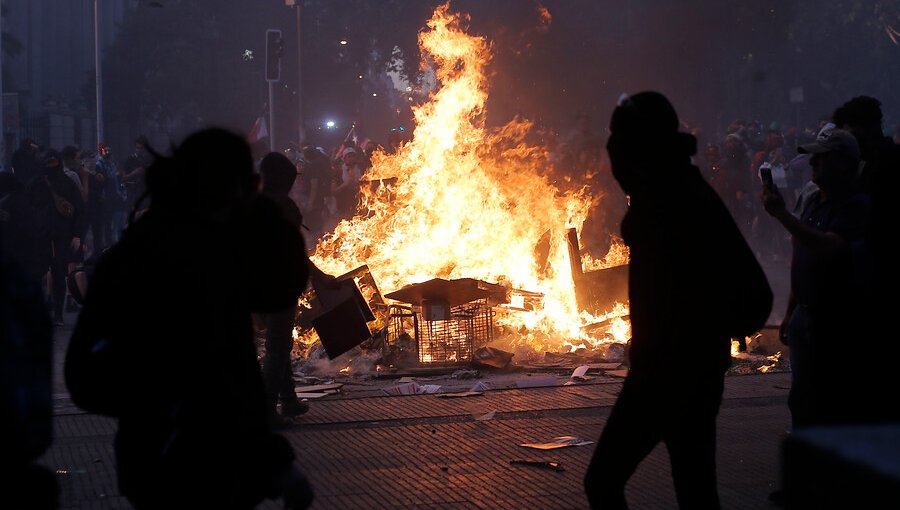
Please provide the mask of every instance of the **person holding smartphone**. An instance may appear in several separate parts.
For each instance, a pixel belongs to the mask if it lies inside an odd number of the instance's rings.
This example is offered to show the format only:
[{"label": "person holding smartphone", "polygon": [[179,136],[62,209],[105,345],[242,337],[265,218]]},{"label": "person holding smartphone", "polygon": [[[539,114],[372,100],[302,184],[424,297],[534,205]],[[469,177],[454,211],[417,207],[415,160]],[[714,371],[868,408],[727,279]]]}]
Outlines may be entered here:
[{"label": "person holding smartphone", "polygon": [[852,422],[865,410],[855,407],[861,401],[853,395],[860,390],[843,380],[838,383],[832,371],[833,356],[847,340],[855,337],[855,329],[865,322],[867,311],[866,246],[865,233],[870,221],[869,199],[857,189],[855,184],[860,155],[859,145],[851,133],[838,129],[823,130],[814,143],[800,146],[797,150],[811,155],[812,181],[817,187],[805,204],[799,218],[790,213],[780,192],[768,179],[768,171],[760,169],[762,187],[761,198],[765,211],[779,222],[792,236],[791,288],[785,317],[780,327],[782,342],[789,346],[792,382],[788,403],[794,428]]}]

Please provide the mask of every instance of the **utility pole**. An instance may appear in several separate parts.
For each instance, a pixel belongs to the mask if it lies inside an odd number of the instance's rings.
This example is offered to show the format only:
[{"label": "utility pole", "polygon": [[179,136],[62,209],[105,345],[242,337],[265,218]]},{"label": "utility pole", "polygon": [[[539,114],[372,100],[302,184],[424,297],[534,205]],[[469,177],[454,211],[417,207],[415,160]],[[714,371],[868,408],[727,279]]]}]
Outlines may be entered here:
[{"label": "utility pole", "polygon": [[96,123],[97,143],[104,143],[103,121],[102,114],[102,100],[101,55],[100,47],[101,48],[98,0],[94,0],[95,58],[96,103]]},{"label": "utility pole", "polygon": [[270,151],[275,151],[274,101],[274,84],[280,81],[281,65],[281,61],[283,54],[284,45],[281,31],[276,29],[268,29],[266,32],[266,68],[265,72],[268,85],[269,134],[269,145]]},{"label": "utility pole", "polygon": [[304,143],[305,139],[305,132],[303,118],[302,85],[302,68],[301,17],[301,0],[289,0],[295,1],[296,15],[297,45],[297,84],[296,89],[297,103],[298,143]]},{"label": "utility pole", "polygon": [[[3,92],[2,69],[3,52],[2,51],[2,16],[0,16],[0,171],[5,170],[6,168],[7,154],[5,124],[5,113],[3,107]],[[0,0],[0,12],[2,12],[2,0]]]}]

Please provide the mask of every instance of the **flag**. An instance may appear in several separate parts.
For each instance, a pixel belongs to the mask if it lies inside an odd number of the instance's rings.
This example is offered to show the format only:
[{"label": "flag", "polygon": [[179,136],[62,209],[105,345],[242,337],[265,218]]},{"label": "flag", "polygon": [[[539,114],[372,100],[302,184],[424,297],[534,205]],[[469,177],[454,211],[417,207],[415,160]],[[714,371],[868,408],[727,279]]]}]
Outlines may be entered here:
[{"label": "flag", "polygon": [[348,146],[348,142],[352,141],[354,145],[357,144],[358,140],[358,136],[356,131],[355,124],[351,127],[351,128],[344,140],[344,144]]},{"label": "flag", "polygon": [[353,125],[336,153],[335,157],[339,159],[343,158],[343,156],[345,149],[356,146],[358,141],[358,134],[357,136],[355,125]]},{"label": "flag", "polygon": [[268,138],[268,133],[266,121],[264,117],[260,115],[256,120],[253,125],[247,138],[249,143],[252,145],[256,143],[260,140]]}]

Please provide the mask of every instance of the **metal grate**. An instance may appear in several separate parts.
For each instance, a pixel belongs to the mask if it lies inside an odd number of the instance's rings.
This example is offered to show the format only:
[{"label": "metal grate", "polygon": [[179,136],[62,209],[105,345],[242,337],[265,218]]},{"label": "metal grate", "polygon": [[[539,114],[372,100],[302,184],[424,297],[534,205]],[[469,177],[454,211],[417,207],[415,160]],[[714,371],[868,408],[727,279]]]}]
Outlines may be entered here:
[{"label": "metal grate", "polygon": [[484,299],[452,307],[450,311],[450,319],[430,321],[419,320],[418,358],[420,363],[453,363],[471,360],[476,349],[489,343],[493,338],[493,311]]},{"label": "metal grate", "polygon": [[393,361],[402,365],[414,364],[418,360],[419,332],[419,315],[411,306],[391,305],[388,308],[388,330],[387,345],[390,357]]}]

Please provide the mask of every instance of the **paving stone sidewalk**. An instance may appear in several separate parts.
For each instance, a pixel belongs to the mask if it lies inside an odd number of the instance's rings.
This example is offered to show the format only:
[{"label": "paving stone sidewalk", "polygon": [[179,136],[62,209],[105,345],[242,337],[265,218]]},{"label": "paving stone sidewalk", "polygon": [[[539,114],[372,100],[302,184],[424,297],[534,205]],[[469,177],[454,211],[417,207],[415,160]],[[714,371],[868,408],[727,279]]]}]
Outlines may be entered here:
[{"label": "paving stone sidewalk", "polygon": [[[345,399],[313,402],[311,411],[300,419],[300,425],[285,431],[317,493],[314,509],[428,509],[587,509],[581,481],[594,445],[543,451],[521,448],[519,443],[542,442],[565,434],[597,440],[620,384],[587,385],[490,391],[479,397],[441,399],[431,395]],[[778,479],[778,449],[790,419],[785,404],[789,373],[727,377],[725,399],[719,421],[719,480],[724,509],[771,509],[766,499]],[[41,461],[57,472],[62,492],[62,509],[130,509],[116,489],[112,443],[115,421],[79,412],[61,400],[55,420],[55,442]],[[641,465],[627,490],[633,508],[666,509],[675,507],[667,454],[661,446]],[[566,471],[558,472],[528,466],[510,465],[510,460],[546,460],[559,462]],[[279,502],[266,502],[260,508],[280,508]],[[489,420],[476,419],[493,412]]]},{"label": "paving stone sidewalk", "polygon": [[[520,443],[543,442],[565,434],[596,441],[621,387],[621,380],[606,379],[580,385],[486,391],[482,396],[448,399],[429,395],[344,397],[311,401],[311,411],[299,418],[299,426],[284,431],[318,495],[312,509],[587,509],[581,481],[594,445],[541,451],[521,447]],[[786,404],[790,373],[776,373],[726,376],[725,396],[719,419],[718,453],[719,485],[724,509],[774,509],[767,500],[779,477],[779,448],[791,420]],[[54,421],[54,441],[40,462],[57,473],[61,494],[61,509],[132,509],[117,490],[113,446],[115,420],[87,414],[71,404],[61,379],[62,363],[70,328],[57,331]],[[626,490],[633,509],[676,509],[666,448],[658,447],[641,465]],[[557,472],[530,466],[511,465],[510,460],[545,460],[559,462],[566,471]],[[260,509],[281,509],[280,501],[267,501]],[[229,420],[226,412],[216,419]]]}]

